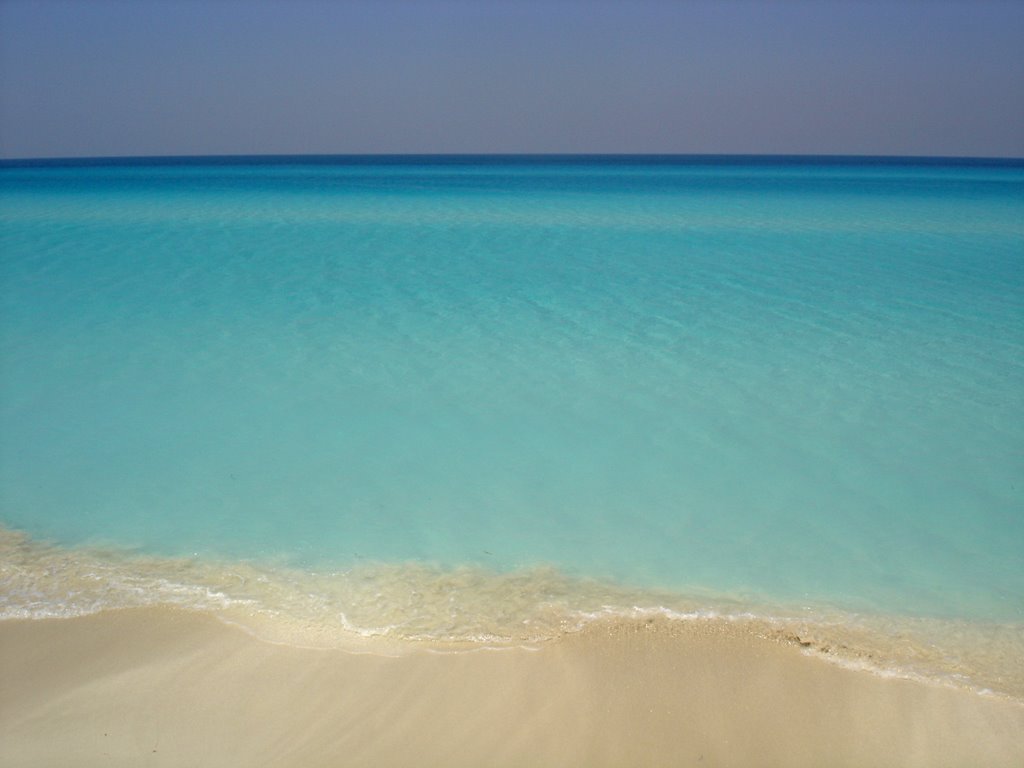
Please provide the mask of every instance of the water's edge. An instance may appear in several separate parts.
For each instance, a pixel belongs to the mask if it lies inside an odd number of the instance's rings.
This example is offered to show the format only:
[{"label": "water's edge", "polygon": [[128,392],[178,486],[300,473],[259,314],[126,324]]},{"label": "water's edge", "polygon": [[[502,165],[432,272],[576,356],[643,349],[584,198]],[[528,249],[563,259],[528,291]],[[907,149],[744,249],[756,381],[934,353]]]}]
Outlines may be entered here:
[{"label": "water's edge", "polygon": [[1024,651],[1024,625],[984,623],[905,616],[861,615],[829,608],[757,605],[729,595],[662,593],[573,577],[548,566],[503,573],[476,566],[445,568],[423,563],[380,563],[327,572],[309,572],[281,566],[240,561],[212,563],[196,559],[146,556],[122,551],[63,547],[35,540],[21,532],[0,527],[0,621],[69,618],[121,609],[164,607],[210,614],[267,642],[299,646],[396,653],[423,647],[452,652],[543,644],[580,631],[596,622],[658,621],[720,623],[762,639],[799,646],[806,653],[847,668],[885,677],[909,679],[969,690],[979,694],[1024,701],[1024,675],[1018,671]]}]

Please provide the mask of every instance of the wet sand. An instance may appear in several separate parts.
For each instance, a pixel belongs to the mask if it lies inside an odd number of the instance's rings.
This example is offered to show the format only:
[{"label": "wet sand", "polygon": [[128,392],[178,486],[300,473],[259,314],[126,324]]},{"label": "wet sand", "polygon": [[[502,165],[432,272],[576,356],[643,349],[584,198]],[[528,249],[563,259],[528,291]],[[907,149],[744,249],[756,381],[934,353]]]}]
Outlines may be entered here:
[{"label": "wet sand", "polygon": [[926,683],[888,678],[843,668],[806,654],[797,646],[756,637],[725,622],[618,621],[592,624],[586,630],[535,647],[449,652],[417,644],[394,656],[384,643],[368,642],[361,653],[270,644],[208,615],[168,609],[130,609],[71,619],[0,621],[0,763],[6,766],[271,766],[313,768],[320,766],[999,766],[1024,766],[1024,703]]}]

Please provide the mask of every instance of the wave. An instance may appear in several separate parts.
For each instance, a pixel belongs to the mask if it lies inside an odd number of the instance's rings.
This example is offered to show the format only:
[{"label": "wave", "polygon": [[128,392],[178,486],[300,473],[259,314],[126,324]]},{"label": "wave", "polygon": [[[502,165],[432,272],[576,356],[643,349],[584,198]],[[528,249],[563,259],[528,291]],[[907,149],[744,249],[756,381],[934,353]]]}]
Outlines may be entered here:
[{"label": "wave", "polygon": [[280,564],[150,556],[113,548],[64,547],[34,539],[18,531],[0,528],[0,620],[77,617],[106,610],[161,606],[210,613],[269,642],[364,651],[370,638],[389,653],[425,646],[451,651],[541,644],[598,622],[667,620],[681,622],[728,623],[771,641],[791,644],[831,662],[879,675],[923,680],[1024,700],[1024,624],[975,622],[924,617],[858,614],[825,606],[770,605],[737,597],[695,590],[691,593],[634,589],[614,583],[578,577],[547,566],[501,572],[475,566],[448,568],[421,562],[361,564],[344,569],[304,570]]}]

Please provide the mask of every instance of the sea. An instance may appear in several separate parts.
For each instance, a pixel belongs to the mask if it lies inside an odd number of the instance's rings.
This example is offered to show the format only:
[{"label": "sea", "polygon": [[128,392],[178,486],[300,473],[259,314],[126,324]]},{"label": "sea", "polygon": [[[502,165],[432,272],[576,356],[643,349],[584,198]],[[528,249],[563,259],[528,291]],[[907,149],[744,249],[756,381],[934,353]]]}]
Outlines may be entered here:
[{"label": "sea", "polygon": [[328,646],[366,637],[470,647],[542,644],[600,619],[743,622],[762,634],[863,670],[1024,699],[1024,161],[917,158],[647,156],[305,156],[6,161],[0,162],[0,619],[74,617],[112,608],[163,605],[213,613],[275,641]]}]

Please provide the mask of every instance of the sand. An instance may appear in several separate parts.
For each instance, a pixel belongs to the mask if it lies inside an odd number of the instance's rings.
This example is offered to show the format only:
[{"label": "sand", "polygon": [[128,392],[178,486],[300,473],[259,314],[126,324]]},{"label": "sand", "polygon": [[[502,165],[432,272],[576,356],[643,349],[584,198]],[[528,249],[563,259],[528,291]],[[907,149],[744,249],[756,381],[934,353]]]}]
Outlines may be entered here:
[{"label": "sand", "polygon": [[806,654],[798,647],[752,636],[725,623],[621,621],[598,625],[537,647],[441,653],[420,645],[397,656],[272,645],[209,615],[166,609],[131,609],[71,619],[0,621],[0,763],[7,767],[38,766],[382,766],[1024,766],[1024,703],[921,682],[887,678],[843,668]]}]

